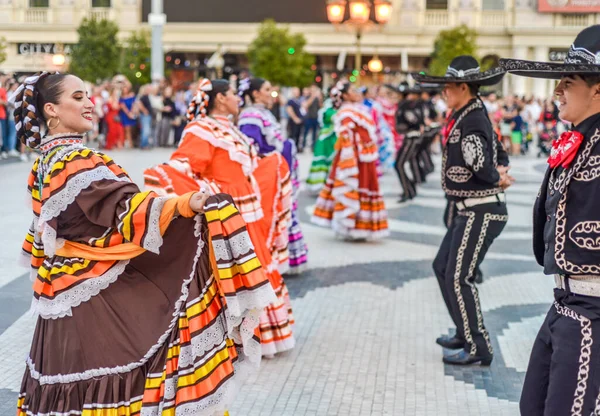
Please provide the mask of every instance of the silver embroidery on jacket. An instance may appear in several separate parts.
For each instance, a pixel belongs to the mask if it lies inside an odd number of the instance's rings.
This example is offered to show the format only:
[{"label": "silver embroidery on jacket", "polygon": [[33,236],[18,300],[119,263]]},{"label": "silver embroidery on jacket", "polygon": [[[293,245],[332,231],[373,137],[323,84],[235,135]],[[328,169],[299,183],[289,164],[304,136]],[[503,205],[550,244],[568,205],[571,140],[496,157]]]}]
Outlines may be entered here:
[{"label": "silver embroidery on jacket", "polygon": [[480,170],[483,166],[485,159],[481,138],[473,134],[464,137],[461,143],[461,148],[462,152],[466,165],[472,168],[476,172]]},{"label": "silver embroidery on jacket", "polygon": [[566,258],[565,249],[567,230],[567,219],[566,206],[569,193],[568,185],[575,174],[580,171],[583,165],[587,162],[594,147],[600,140],[600,129],[597,129],[592,137],[587,141],[583,150],[576,159],[575,163],[571,169],[565,169],[564,171],[569,172],[565,176],[565,180],[559,185],[563,192],[558,204],[556,212],[555,247],[555,260],[558,267],[567,273],[584,274],[600,274],[600,264],[576,264],[571,262]]},{"label": "silver embroidery on jacket", "polygon": [[571,241],[579,247],[588,250],[600,250],[600,221],[583,221],[578,223],[569,231],[569,237]]},{"label": "silver embroidery on jacket", "polygon": [[465,183],[469,181],[473,174],[470,170],[464,167],[454,166],[449,168],[446,172],[446,176],[452,181],[456,183]]}]

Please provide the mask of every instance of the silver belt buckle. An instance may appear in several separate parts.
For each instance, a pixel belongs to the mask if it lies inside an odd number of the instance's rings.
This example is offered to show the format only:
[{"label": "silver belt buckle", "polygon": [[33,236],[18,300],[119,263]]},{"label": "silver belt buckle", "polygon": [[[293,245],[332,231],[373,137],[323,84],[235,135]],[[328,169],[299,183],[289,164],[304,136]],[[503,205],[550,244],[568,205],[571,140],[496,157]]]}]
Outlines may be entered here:
[{"label": "silver belt buckle", "polygon": [[600,275],[585,275],[577,276],[577,278],[570,278],[564,275],[555,275],[556,288],[566,290],[567,286],[566,279],[569,279],[568,286],[571,293],[588,296],[596,297],[600,297]]}]

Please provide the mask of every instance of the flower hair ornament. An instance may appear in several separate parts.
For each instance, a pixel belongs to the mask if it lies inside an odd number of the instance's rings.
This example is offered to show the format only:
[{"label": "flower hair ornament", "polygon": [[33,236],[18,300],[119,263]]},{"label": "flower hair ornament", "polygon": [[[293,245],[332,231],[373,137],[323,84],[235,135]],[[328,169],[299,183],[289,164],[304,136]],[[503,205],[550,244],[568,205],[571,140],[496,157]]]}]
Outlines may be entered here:
[{"label": "flower hair ornament", "polygon": [[249,90],[251,85],[251,79],[248,77],[241,80],[238,87],[238,96],[241,98],[240,107],[244,107],[246,105],[245,98],[246,94]]},{"label": "flower hair ornament", "polygon": [[330,94],[333,106],[337,109],[341,107],[343,101],[342,97],[343,91],[344,93],[348,86],[348,82],[344,81],[338,81],[335,86],[331,89]]},{"label": "flower hair ornament", "polygon": [[207,92],[212,91],[213,87],[211,81],[206,78],[203,78],[198,81],[198,86],[197,91],[195,97],[191,101],[189,106],[187,115],[188,121],[192,121],[198,113],[201,117],[205,117],[207,114],[207,110],[210,98]]},{"label": "flower hair ornament", "polygon": [[26,78],[9,99],[10,102],[13,103],[15,108],[14,113],[15,127],[19,140],[28,147],[35,149],[41,145],[42,138],[41,131],[41,125],[43,118],[41,110],[37,108],[38,92],[35,86],[42,79],[52,74],[45,71]]}]

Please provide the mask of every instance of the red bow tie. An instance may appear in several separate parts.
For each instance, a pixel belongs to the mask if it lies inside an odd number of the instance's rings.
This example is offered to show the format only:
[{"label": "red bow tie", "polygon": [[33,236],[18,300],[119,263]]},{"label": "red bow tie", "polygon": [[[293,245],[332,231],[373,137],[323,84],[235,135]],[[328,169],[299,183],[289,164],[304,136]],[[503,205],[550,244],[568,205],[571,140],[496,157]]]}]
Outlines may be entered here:
[{"label": "red bow tie", "polygon": [[443,146],[446,146],[449,136],[450,133],[456,121],[456,119],[451,119],[452,115],[450,112],[446,120],[446,124],[442,129],[443,142]]},{"label": "red bow tie", "polygon": [[552,147],[548,161],[551,168],[554,168],[560,165],[564,168],[568,168],[575,157],[584,137],[581,133],[574,131],[561,133],[561,137],[553,141]]}]

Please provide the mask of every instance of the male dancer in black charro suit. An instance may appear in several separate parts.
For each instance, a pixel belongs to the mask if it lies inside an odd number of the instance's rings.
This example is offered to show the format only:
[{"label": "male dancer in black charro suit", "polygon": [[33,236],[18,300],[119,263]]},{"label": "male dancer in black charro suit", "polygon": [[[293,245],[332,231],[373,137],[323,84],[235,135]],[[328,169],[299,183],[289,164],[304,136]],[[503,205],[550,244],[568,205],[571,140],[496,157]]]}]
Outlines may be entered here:
[{"label": "male dancer in black charro suit", "polygon": [[454,112],[448,121],[444,139],[442,158],[442,187],[448,199],[453,202],[457,212],[442,242],[433,266],[445,302],[456,327],[456,335],[452,337],[442,336],[436,341],[442,346],[460,350],[444,357],[443,361],[448,364],[465,365],[477,363],[488,366],[494,357],[489,335],[484,325],[477,287],[474,283],[475,273],[492,243],[501,233],[508,219],[504,191],[512,182],[506,167],[498,166],[497,140],[483,104],[477,95],[480,85],[493,85],[502,79],[504,71],[499,68],[481,73],[477,60],[470,56],[459,56],[451,62],[445,77],[432,77],[421,74],[412,75],[419,82],[444,84],[443,93],[448,105]]},{"label": "male dancer in black charro suit", "polygon": [[527,371],[520,404],[521,414],[529,416],[600,415],[600,24],[583,30],[576,38],[567,55],[564,64],[515,60],[501,60],[501,66],[516,75],[561,80],[554,91],[560,103],[560,118],[571,123],[573,128],[554,141],[547,171],[534,207],[534,252],[538,263],[544,267],[544,273],[555,277],[556,287],[554,294],[555,299],[536,338]]},{"label": "male dancer in black charro suit", "polygon": [[[421,174],[419,168],[417,156],[420,148],[424,126],[424,118],[423,107],[419,100],[420,89],[417,87],[410,87],[407,85],[401,85],[400,90],[404,95],[404,99],[399,103],[396,115],[396,129],[398,133],[403,134],[403,141],[401,146],[397,153],[394,166],[402,186],[403,192],[399,201],[402,202],[415,198],[417,194],[417,185],[422,182]],[[406,167],[407,161],[412,174],[411,179],[407,176]]]}]

